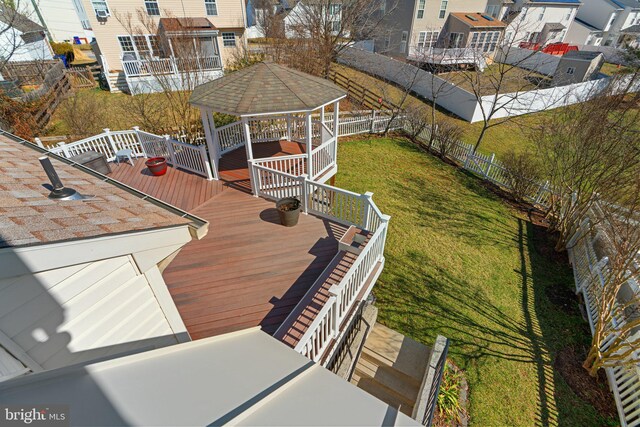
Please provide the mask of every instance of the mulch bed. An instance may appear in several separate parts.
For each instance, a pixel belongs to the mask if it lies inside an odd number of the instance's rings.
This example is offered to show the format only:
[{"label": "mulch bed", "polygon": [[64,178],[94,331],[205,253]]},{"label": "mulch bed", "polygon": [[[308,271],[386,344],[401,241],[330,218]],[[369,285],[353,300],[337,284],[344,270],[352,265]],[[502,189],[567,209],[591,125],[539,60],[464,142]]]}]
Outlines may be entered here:
[{"label": "mulch bed", "polygon": [[595,408],[602,417],[617,417],[617,411],[614,399],[610,390],[609,390],[605,372],[600,370],[597,377],[591,377],[587,371],[582,367],[582,363],[586,355],[586,350],[569,346],[559,351],[554,362],[554,369],[559,372],[575,394]]}]

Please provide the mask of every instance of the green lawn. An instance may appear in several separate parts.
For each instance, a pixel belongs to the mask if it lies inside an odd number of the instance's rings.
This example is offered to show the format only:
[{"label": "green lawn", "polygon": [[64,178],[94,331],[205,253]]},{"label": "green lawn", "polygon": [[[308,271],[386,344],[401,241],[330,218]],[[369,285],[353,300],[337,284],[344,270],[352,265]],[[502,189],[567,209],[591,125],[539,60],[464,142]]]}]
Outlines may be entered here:
[{"label": "green lawn", "polygon": [[[528,137],[528,130],[544,113],[537,113],[518,118],[490,129],[489,129],[478,151],[489,154],[494,152],[499,158],[505,155],[509,150],[522,151],[533,146]],[[336,70],[348,76],[359,83],[364,85],[374,92],[395,103],[400,103],[403,97],[403,91],[397,87],[361,72],[338,64],[333,64]],[[475,144],[482,128],[482,123],[476,123],[472,124],[438,108],[437,113],[438,121],[446,118],[455,122],[464,129],[463,142]],[[410,95],[405,105],[426,105],[429,112],[431,103]]]},{"label": "green lawn", "polygon": [[[358,192],[373,191],[375,201],[383,212],[392,215],[385,255],[387,263],[375,289],[380,322],[426,344],[431,344],[439,333],[452,339],[450,356],[466,373],[470,386],[470,415],[473,426],[532,426],[536,425],[595,426],[610,424],[598,416],[592,407],[578,398],[553,368],[553,357],[565,345],[588,342],[588,328],[579,315],[566,314],[550,303],[544,289],[554,286],[573,287],[572,271],[565,265],[545,258],[533,247],[534,227],[493,194],[485,190],[480,181],[420,151],[404,139],[376,138],[341,141],[337,185]],[[536,232],[536,238],[545,237],[544,232]]]}]

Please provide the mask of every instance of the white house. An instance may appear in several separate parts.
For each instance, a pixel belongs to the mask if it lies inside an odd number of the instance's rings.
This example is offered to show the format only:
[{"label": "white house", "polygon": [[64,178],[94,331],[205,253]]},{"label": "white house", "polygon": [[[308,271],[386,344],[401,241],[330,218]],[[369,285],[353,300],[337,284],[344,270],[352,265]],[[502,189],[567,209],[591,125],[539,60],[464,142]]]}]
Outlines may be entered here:
[{"label": "white house", "polygon": [[572,43],[580,45],[605,46],[619,47],[624,44],[626,31],[637,25],[640,25],[640,2],[636,0],[591,0],[585,2],[579,9],[576,21],[568,33],[568,40]]},{"label": "white house", "polygon": [[85,10],[80,0],[48,0],[44,1],[34,2],[29,1],[25,2],[25,8],[30,12],[29,16],[45,28],[52,40],[59,42],[67,41],[72,43],[75,37],[79,37],[83,41],[90,42],[93,37],[92,29]]},{"label": "white house", "polygon": [[[160,273],[164,261],[192,239],[206,233],[207,223],[160,202],[150,203],[138,192],[24,141],[0,135],[0,174],[3,180],[0,196],[2,201],[0,225],[0,381],[32,372],[37,372],[141,350],[161,347],[191,340]],[[70,189],[51,191],[60,180],[80,194],[91,197],[84,200],[61,199]],[[48,161],[55,172],[46,171],[41,163]]]},{"label": "white house", "polygon": [[333,35],[336,35],[342,31],[345,36],[349,35],[342,27],[342,0],[333,0],[327,3],[330,9],[326,10],[327,2],[323,2],[319,0],[302,0],[295,5],[284,18],[285,34],[287,38],[309,37],[308,31],[311,25],[313,25],[313,20],[318,18],[327,19]]},{"label": "white house", "polygon": [[503,20],[509,24],[505,32],[505,43],[520,45],[521,44],[544,45],[564,42],[568,29],[573,21],[581,4],[580,0],[515,0],[506,10]]},{"label": "white house", "polygon": [[0,6],[0,61],[5,60],[14,62],[23,61],[46,60],[53,59],[53,52],[46,37],[45,28],[34,22],[24,15],[11,8]]}]

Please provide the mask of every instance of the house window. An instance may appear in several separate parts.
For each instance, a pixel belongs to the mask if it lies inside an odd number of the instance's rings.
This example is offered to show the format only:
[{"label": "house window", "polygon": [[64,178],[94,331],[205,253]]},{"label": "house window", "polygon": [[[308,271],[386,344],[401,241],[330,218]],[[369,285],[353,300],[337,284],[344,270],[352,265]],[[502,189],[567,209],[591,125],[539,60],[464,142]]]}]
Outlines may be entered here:
[{"label": "house window", "polygon": [[543,21],[544,19],[544,15],[546,11],[546,7],[542,7],[541,12],[538,18],[538,21]]},{"label": "house window", "polygon": [[205,0],[205,2],[206,14],[210,16],[217,16],[217,9],[216,0]]},{"label": "house window", "polygon": [[568,67],[567,70],[567,74],[569,75],[573,75],[575,72],[575,67]]},{"label": "house window", "polygon": [[[456,33],[454,32],[449,34],[449,48],[458,48],[462,46],[462,42],[464,35],[463,33]],[[481,33],[482,38],[484,35],[484,33]]]},{"label": "house window", "polygon": [[158,16],[160,15],[160,11],[158,3],[156,0],[146,0],[144,1],[146,9],[148,15],[153,16]]},{"label": "house window", "polygon": [[423,19],[426,0],[419,0],[418,4],[417,19]]},{"label": "house window", "polygon": [[429,49],[434,47],[437,41],[440,32],[420,32],[418,39],[418,49],[420,50],[425,49]]},{"label": "house window", "polygon": [[474,32],[470,34],[471,40],[470,47],[474,49],[481,50],[484,52],[491,52],[495,51],[499,39],[500,33],[497,31],[491,31],[489,32]]},{"label": "house window", "polygon": [[118,36],[118,40],[120,45],[121,51],[124,53],[131,53],[135,54],[135,50],[132,39],[130,36]]},{"label": "house window", "polygon": [[400,49],[401,53],[405,53],[406,51],[407,44],[408,40],[408,32],[406,31],[402,31],[401,38],[401,42]]},{"label": "house window", "polygon": [[486,9],[486,14],[492,17],[497,18],[499,14],[500,10],[500,5],[488,5]]},{"label": "house window", "polygon": [[107,2],[106,0],[91,0],[91,3],[95,12],[97,13],[101,11],[105,12],[106,14],[110,14]]},{"label": "house window", "polygon": [[380,12],[384,14],[386,11],[386,0],[381,0],[380,3]]},{"label": "house window", "polygon": [[226,47],[235,47],[236,45],[236,36],[234,32],[223,32],[222,34],[223,46]]},{"label": "house window", "polygon": [[446,11],[448,3],[448,1],[446,0],[442,0],[441,3],[440,9],[439,16],[440,19],[444,19],[446,15]]},{"label": "house window", "polygon": [[389,34],[385,36],[384,45],[385,52],[386,50],[387,52],[390,46],[391,40],[391,35]]},{"label": "house window", "polygon": [[151,48],[145,35],[137,35],[133,37],[134,45],[137,52],[139,58],[148,58],[151,54]]},{"label": "house window", "polygon": [[332,32],[336,33],[340,32],[340,27],[341,23],[340,20],[334,20],[336,21],[332,21]]}]

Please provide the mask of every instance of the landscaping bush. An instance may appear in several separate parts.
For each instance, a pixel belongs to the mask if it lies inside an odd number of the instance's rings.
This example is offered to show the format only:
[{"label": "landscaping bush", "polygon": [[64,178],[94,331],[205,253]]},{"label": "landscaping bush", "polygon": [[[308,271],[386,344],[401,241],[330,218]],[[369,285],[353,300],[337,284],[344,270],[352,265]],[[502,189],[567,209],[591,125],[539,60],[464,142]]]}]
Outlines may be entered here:
[{"label": "landscaping bush", "polygon": [[507,181],[511,188],[512,194],[516,200],[523,202],[527,200],[527,196],[531,196],[536,190],[541,177],[541,170],[539,162],[534,154],[528,151],[517,153],[510,149],[502,160],[503,165],[505,169]]},{"label": "landscaping bush", "polygon": [[437,127],[438,153],[441,158],[446,158],[464,134],[464,129],[457,124],[449,120],[444,120],[439,123]]},{"label": "landscaping bush", "polygon": [[66,123],[71,135],[81,138],[101,133],[103,128],[107,122],[107,113],[108,109],[104,97],[93,96],[92,91],[80,91],[60,105],[60,115]]}]

